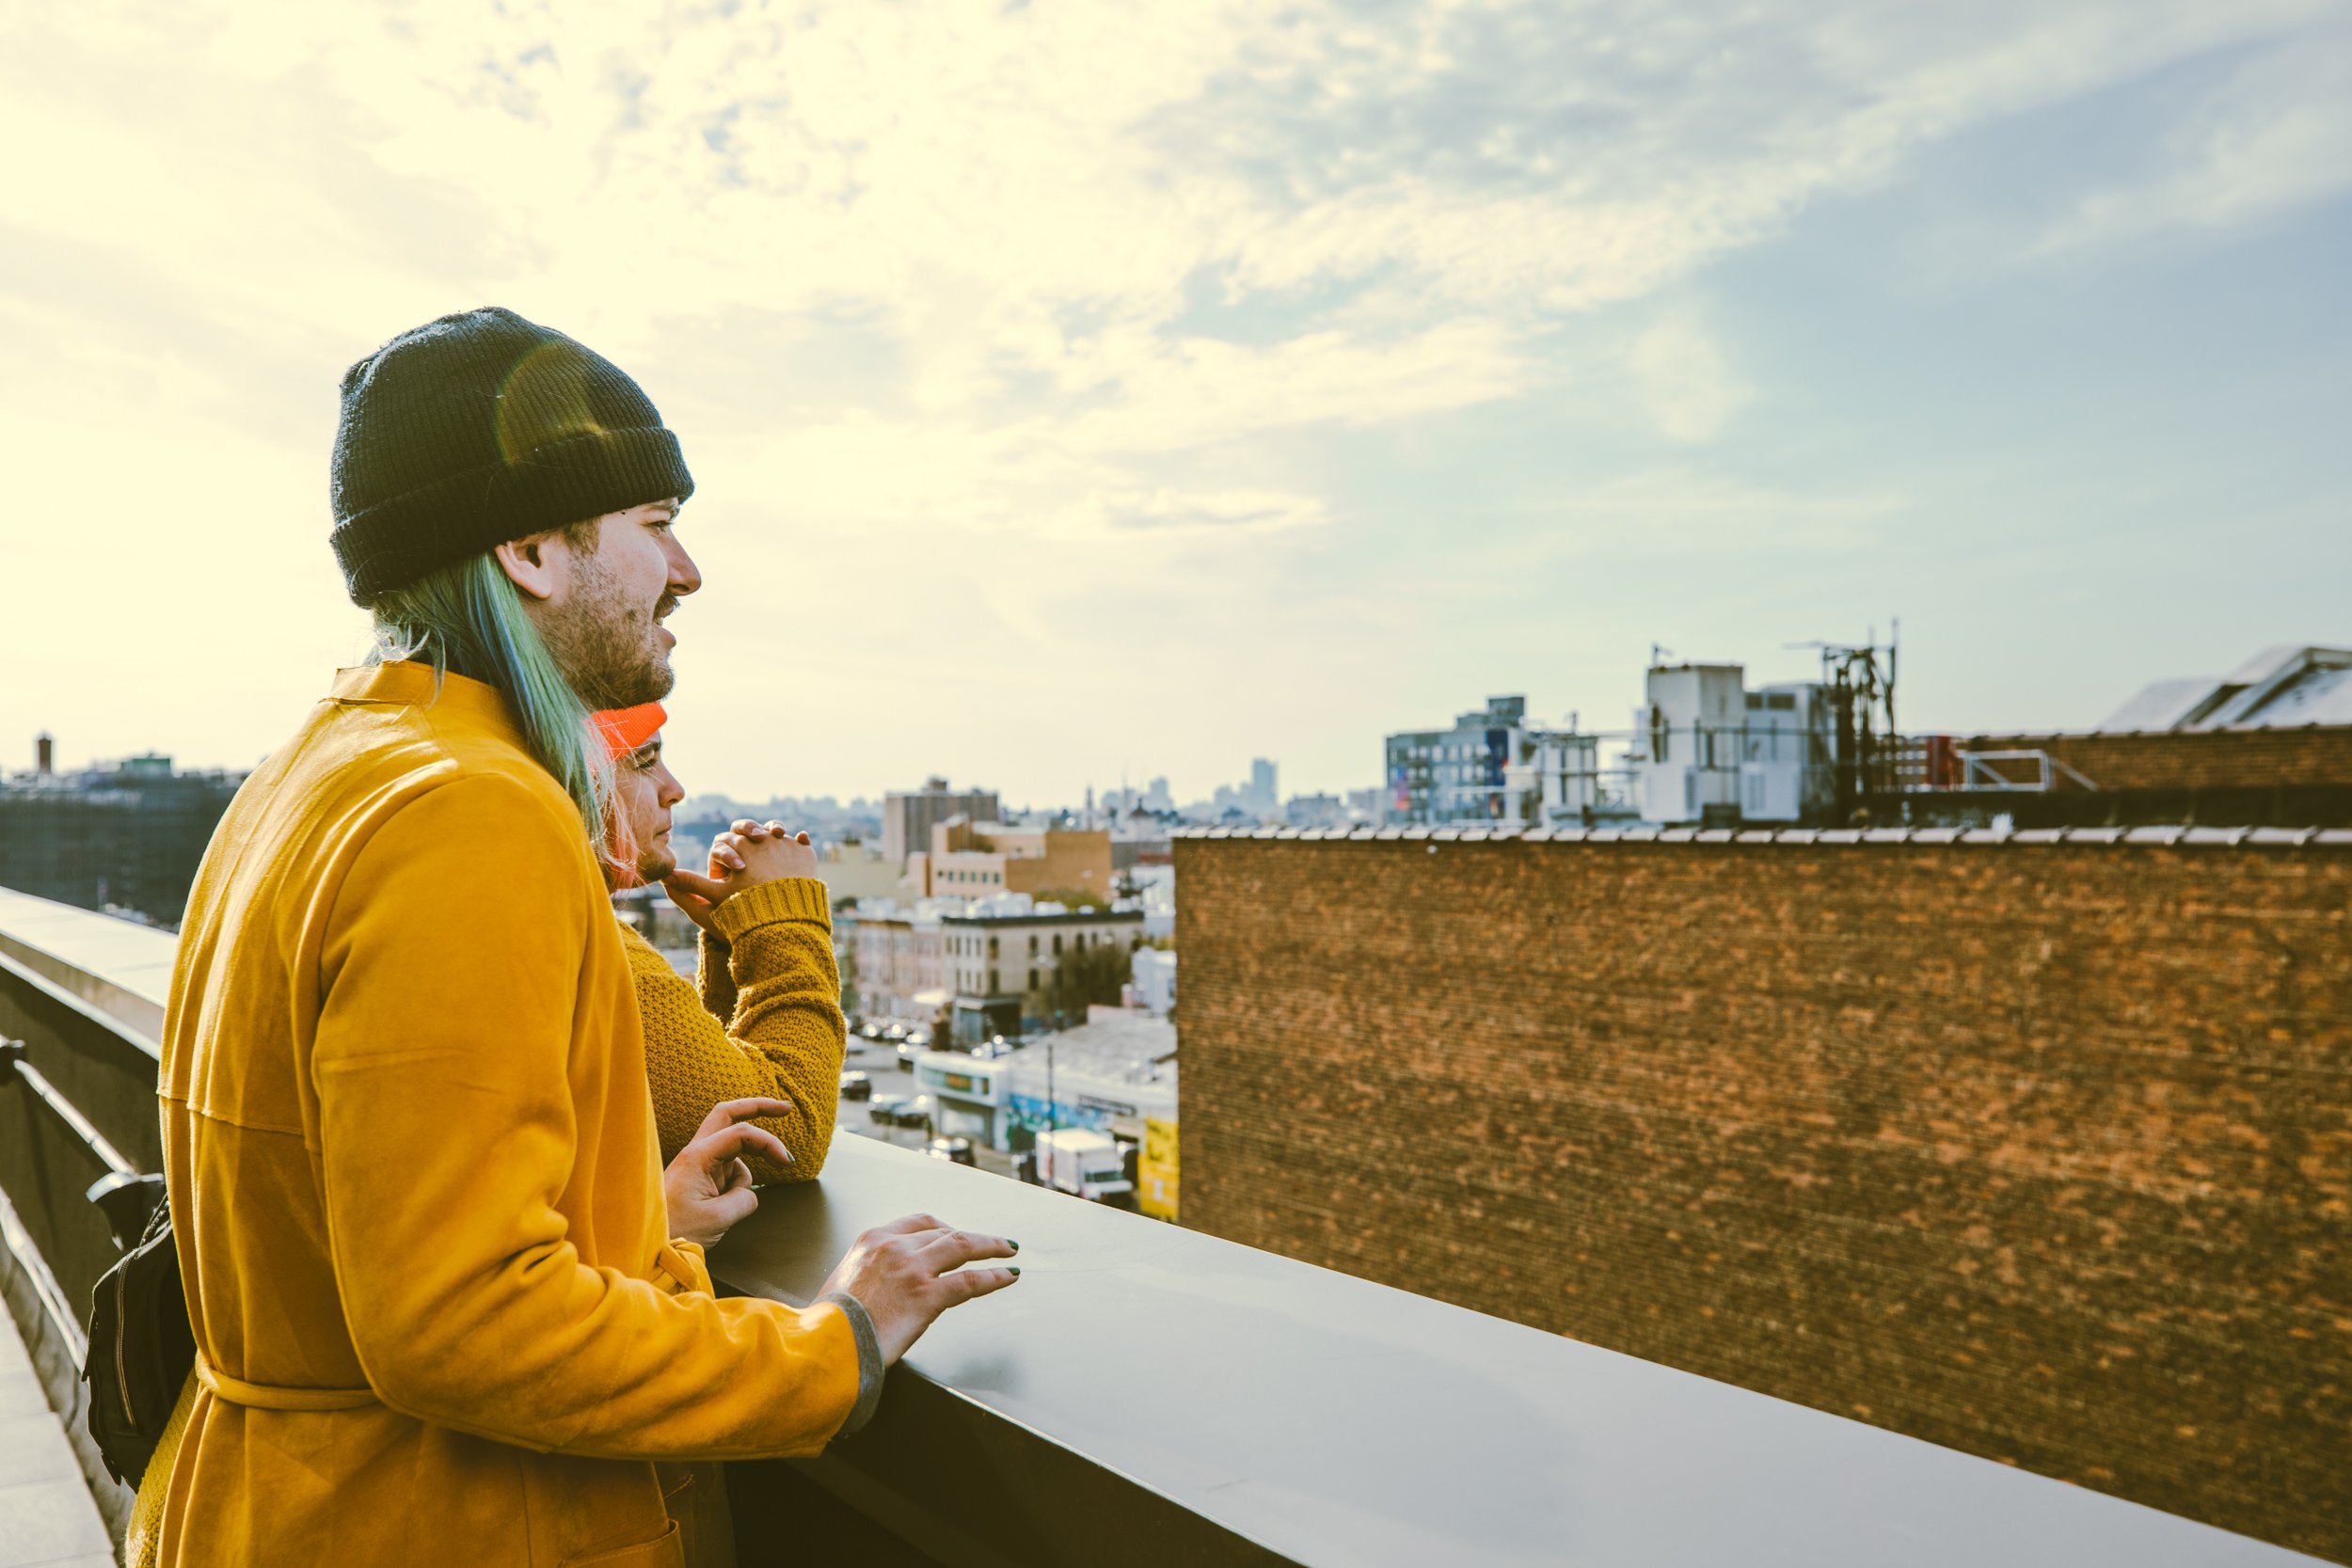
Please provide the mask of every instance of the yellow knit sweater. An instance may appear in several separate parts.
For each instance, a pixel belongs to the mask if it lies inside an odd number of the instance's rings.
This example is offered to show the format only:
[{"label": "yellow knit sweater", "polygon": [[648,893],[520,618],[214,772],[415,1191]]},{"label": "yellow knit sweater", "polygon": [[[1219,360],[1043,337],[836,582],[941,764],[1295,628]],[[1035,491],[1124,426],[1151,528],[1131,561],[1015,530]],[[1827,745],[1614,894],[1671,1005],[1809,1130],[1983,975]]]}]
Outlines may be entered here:
[{"label": "yellow knit sweater", "polygon": [[[758,1122],[784,1141],[796,1164],[779,1173],[764,1161],[753,1162],[758,1180],[803,1180],[819,1174],[834,1128],[846,1035],[825,883],[812,879],[786,879],[750,888],[720,905],[716,921],[723,935],[701,935],[699,993],[631,927],[622,925],[622,942],[642,1020],[645,1069],[664,1165],[684,1147],[714,1104],[758,1095],[789,1100],[793,1113]],[[166,1483],[190,1412],[197,1382],[189,1378],[137,1494],[124,1557],[135,1568],[153,1568]],[[714,1544],[715,1550],[689,1551],[690,1562],[727,1562],[726,1546]],[[696,1466],[705,1490],[716,1493],[716,1466]],[[713,1498],[723,1530],[724,1506],[722,1495]]]},{"label": "yellow knit sweater", "polygon": [[785,1099],[794,1105],[789,1115],[758,1121],[783,1142],[796,1163],[786,1172],[753,1163],[760,1180],[806,1180],[818,1175],[833,1133],[846,1037],[825,883],[815,879],[785,879],[750,888],[719,905],[715,921],[721,935],[701,934],[698,992],[635,928],[623,925],[623,943],[642,1018],[645,1064],[664,1164],[683,1148],[713,1104],[756,1095]]}]

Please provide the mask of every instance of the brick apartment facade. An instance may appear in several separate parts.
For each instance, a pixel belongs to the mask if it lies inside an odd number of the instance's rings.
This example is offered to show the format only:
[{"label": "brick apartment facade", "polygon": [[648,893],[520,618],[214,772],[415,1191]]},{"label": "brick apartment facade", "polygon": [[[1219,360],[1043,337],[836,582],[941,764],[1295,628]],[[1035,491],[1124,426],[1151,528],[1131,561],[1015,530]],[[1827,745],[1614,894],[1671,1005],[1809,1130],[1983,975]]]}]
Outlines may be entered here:
[{"label": "brick apartment facade", "polygon": [[1980,1454],[2320,1555],[2352,1561],[2352,834],[2201,833],[2173,847],[2078,831],[1982,842],[1943,834],[1677,836],[1685,841],[1180,838],[1185,1225]]}]

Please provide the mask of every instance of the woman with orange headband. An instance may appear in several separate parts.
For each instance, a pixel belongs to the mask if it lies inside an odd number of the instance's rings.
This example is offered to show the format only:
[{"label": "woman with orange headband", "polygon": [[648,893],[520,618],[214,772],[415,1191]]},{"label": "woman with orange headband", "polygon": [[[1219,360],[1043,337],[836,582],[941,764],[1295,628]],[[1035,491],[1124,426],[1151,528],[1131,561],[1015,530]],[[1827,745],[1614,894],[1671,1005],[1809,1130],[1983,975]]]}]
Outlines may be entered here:
[{"label": "woman with orange headband", "polygon": [[[595,716],[613,760],[613,824],[608,849],[609,878],[616,888],[660,881],[700,928],[699,985],[685,980],[634,927],[623,923],[623,939],[641,1013],[647,1070],[663,1161],[668,1164],[695,1139],[714,1107],[755,1099],[788,1102],[754,1122],[782,1144],[787,1159],[763,1143],[762,1180],[807,1180],[820,1171],[833,1131],[846,1033],[832,938],[829,896],[805,833],[789,833],[779,825],[739,821],[714,844],[707,876],[680,869],[670,847],[672,809],[685,793],[661,758],[662,708],[653,704]],[[756,1205],[740,1179],[741,1202],[718,1229]],[[686,1220],[673,1193],[673,1226]]]},{"label": "woman with orange headband", "polygon": [[[614,889],[660,882],[700,928],[699,986],[686,981],[633,926],[621,922],[622,941],[637,1000],[672,1229],[692,1241],[712,1242],[756,1207],[755,1164],[760,1180],[805,1180],[818,1174],[833,1132],[846,1037],[826,890],[806,833],[788,833],[781,825],[739,821],[713,845],[707,876],[679,869],[670,846],[672,810],[685,793],[661,757],[662,706],[651,704],[593,716],[613,764],[612,813],[604,859]],[[721,1466],[698,1463],[687,1496],[675,1500],[689,1563],[698,1568],[734,1561]]]}]

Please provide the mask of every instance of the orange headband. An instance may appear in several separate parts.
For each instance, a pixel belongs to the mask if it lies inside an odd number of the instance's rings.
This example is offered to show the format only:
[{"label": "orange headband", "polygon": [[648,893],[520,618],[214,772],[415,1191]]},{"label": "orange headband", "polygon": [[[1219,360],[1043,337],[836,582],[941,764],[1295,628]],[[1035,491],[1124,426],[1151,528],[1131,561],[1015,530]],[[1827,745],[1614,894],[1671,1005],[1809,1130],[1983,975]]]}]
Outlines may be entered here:
[{"label": "orange headband", "polygon": [[616,760],[641,748],[662,729],[667,715],[660,703],[648,703],[628,708],[598,711],[591,715],[591,721],[605,742],[610,756]]}]

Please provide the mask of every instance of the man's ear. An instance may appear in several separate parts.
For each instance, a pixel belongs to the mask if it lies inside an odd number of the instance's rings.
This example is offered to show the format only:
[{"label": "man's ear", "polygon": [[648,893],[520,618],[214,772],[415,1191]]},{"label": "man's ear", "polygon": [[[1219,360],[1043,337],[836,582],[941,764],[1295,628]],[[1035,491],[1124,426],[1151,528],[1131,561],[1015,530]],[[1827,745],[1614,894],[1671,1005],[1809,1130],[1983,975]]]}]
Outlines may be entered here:
[{"label": "man's ear", "polygon": [[507,577],[526,597],[545,601],[554,597],[569,580],[570,552],[561,529],[550,529],[495,546],[493,553]]}]

